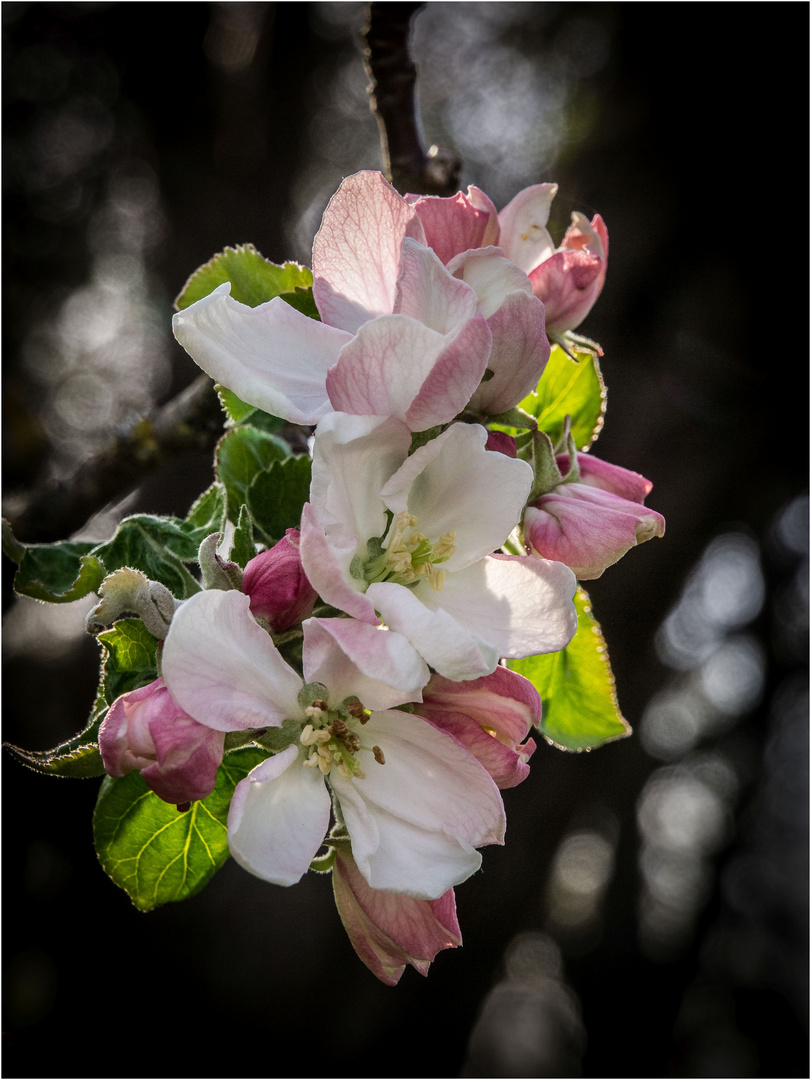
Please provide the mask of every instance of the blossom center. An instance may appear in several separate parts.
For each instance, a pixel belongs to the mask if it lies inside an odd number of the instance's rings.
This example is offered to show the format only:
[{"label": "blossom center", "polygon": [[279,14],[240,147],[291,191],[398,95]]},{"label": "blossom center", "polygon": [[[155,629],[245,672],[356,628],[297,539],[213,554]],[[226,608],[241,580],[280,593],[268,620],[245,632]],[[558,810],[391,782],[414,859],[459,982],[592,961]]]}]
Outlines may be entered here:
[{"label": "blossom center", "polygon": [[427,579],[434,590],[440,590],[444,587],[445,569],[437,569],[438,564],[446,562],[455,552],[456,531],[451,529],[434,542],[417,530],[418,518],[407,511],[402,511],[395,516],[391,524],[385,549],[367,559],[363,566],[363,578],[368,583],[387,581],[412,587],[423,579]]},{"label": "blossom center", "polygon": [[368,720],[368,714],[360,702],[352,701],[343,710],[345,717],[330,709],[324,700],[317,700],[304,710],[308,720],[300,735],[300,743],[310,749],[304,764],[306,768],[318,768],[325,777],[334,767],[343,778],[364,779],[366,775],[356,755],[359,750],[371,750],[376,761],[382,765],[386,762],[380,747],[363,747],[357,733],[352,730],[350,723],[355,720],[362,724]]}]

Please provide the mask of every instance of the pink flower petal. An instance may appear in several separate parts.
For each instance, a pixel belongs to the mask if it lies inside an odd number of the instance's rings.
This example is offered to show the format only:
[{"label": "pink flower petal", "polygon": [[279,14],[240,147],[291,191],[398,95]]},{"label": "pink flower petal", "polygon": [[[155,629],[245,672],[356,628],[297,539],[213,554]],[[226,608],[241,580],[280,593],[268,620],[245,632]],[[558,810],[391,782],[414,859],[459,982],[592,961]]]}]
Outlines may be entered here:
[{"label": "pink flower petal", "polygon": [[297,696],[302,680],[284,661],[274,646],[268,633],[259,626],[251,614],[249,597],[237,591],[208,590],[191,597],[176,611],[164,645],[162,664],[163,676],[173,697],[195,720],[218,731],[230,731],[254,727],[279,726],[285,718],[298,714]]},{"label": "pink flower petal", "polygon": [[423,227],[416,212],[377,171],[363,171],[346,178],[328,204],[313,246],[313,294],[323,322],[353,333],[367,320],[393,311],[397,279],[399,275],[402,243],[406,236],[423,243],[425,238]]},{"label": "pink flower petal", "polygon": [[402,272],[397,284],[394,312],[413,318],[441,334],[448,334],[461,323],[477,314],[477,297],[472,288],[451,274],[432,251],[407,237],[403,243]]},{"label": "pink flower petal", "polygon": [[448,263],[453,257],[461,252],[493,242],[490,237],[495,231],[494,223],[497,217],[495,208],[487,196],[479,188],[469,187],[467,195],[460,191],[456,195],[445,198],[432,196],[406,196],[419,215],[425,230],[426,242],[437,254],[443,263]]},{"label": "pink flower petal", "polygon": [[543,304],[534,296],[529,296],[522,292],[514,292],[507,296],[499,308],[488,320],[493,342],[487,366],[494,376],[480,385],[471,398],[468,411],[489,415],[502,413],[518,405],[538,384],[550,355],[550,346],[546,335]]}]

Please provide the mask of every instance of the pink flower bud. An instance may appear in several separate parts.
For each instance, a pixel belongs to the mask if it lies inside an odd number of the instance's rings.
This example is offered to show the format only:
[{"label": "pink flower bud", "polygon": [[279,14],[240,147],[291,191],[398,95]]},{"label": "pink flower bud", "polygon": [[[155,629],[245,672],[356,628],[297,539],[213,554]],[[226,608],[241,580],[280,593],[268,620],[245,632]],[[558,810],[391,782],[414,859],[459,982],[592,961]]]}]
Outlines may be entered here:
[{"label": "pink flower bud", "polygon": [[288,529],[285,536],[274,547],[258,555],[246,565],[242,582],[242,591],[250,597],[250,607],[253,615],[267,620],[275,633],[281,632],[309,617],[313,610],[317,594],[304,573],[299,550],[299,530]]},{"label": "pink flower bud", "polygon": [[[568,565],[581,580],[595,579],[633,547],[653,537],[661,537],[665,530],[664,517],[642,505],[653,484],[639,474],[583,454],[577,454],[580,481],[561,484],[535,501],[525,512],[523,527],[525,541],[532,553]],[[556,460],[563,476],[569,471],[569,455],[561,455]]]},{"label": "pink flower bud", "polygon": [[435,673],[423,691],[423,702],[418,707],[420,714],[462,743],[483,765],[499,788],[513,787],[525,779],[529,772],[528,761],[536,749],[536,743],[527,737],[532,726],[539,726],[541,719],[541,699],[532,684],[522,676],[503,667],[498,667],[491,675],[468,681],[456,682]]},{"label": "pink flower bud", "polygon": [[585,318],[598,298],[605,280],[608,248],[608,233],[602,218],[597,214],[590,224],[583,215],[575,214],[571,225],[565,236],[561,247],[529,273],[535,295],[544,302],[547,332],[562,332],[576,328]]},{"label": "pink flower bud", "polygon": [[456,915],[454,890],[450,889],[436,900],[422,900],[401,894],[371,888],[359,871],[348,845],[338,848],[332,876],[336,906],[352,945],[361,960],[380,980],[389,985],[396,985],[408,963],[423,975],[427,975],[430,964],[440,950],[461,945],[461,935]]},{"label": "pink flower bud", "polygon": [[105,769],[110,776],[121,777],[138,769],[149,787],[165,802],[180,804],[206,798],[214,789],[218,769],[223,757],[224,733],[212,730],[188,716],[173,699],[163,680],[159,678],[146,686],[122,695],[113,703],[99,731],[99,746]]},{"label": "pink flower bud", "polygon": [[499,452],[509,457],[513,458],[517,458],[517,450],[515,437],[511,436],[504,432],[489,430],[485,447],[489,451]]}]

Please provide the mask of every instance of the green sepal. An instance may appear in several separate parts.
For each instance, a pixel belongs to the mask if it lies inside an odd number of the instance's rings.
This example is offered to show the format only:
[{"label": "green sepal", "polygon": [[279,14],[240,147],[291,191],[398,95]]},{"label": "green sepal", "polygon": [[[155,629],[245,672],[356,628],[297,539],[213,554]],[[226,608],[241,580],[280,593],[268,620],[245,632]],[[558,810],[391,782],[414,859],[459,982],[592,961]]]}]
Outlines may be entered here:
[{"label": "green sepal", "polygon": [[255,557],[257,553],[256,545],[253,536],[253,524],[247,506],[241,505],[237,524],[234,531],[231,549],[229,557],[243,569],[251,559]]},{"label": "green sepal", "polygon": [[215,453],[215,466],[218,479],[227,491],[228,519],[237,524],[242,504],[250,505],[247,496],[249,487],[257,475],[269,469],[273,463],[287,458],[290,454],[290,448],[286,441],[246,423],[227,432],[218,444]]},{"label": "green sepal", "polygon": [[249,748],[236,751],[225,758],[218,771],[216,788],[206,799],[196,802],[184,813],[162,800],[150,790],[138,771],[116,779],[107,776],[101,787],[93,821],[96,849],[103,868],[115,883],[127,892],[136,908],[145,912],[165,903],[185,899],[199,892],[229,857],[227,838],[227,814],[236,784],[268,755],[263,751]]},{"label": "green sepal", "polygon": [[44,751],[30,751],[9,743],[4,744],[11,754],[24,765],[40,773],[64,777],[79,778],[88,778],[104,775],[105,771],[98,746],[98,730],[107,712],[107,703],[100,689],[87,725],[81,732],[50,750]]},{"label": "green sepal", "polygon": [[288,457],[283,461],[274,461],[268,470],[258,473],[251,482],[247,496],[247,504],[260,537],[267,544],[274,543],[283,537],[288,528],[299,528],[302,510],[309,497],[312,463],[309,457],[302,455],[297,457]]},{"label": "green sepal", "polygon": [[552,348],[550,358],[536,390],[521,402],[519,408],[535,418],[540,429],[547,433],[553,444],[558,444],[563,436],[566,415],[571,416],[571,429],[577,449],[584,451],[596,440],[603,426],[606,403],[606,392],[597,357],[591,353],[578,352],[579,362],[573,362],[557,344]]},{"label": "green sepal", "polygon": [[175,302],[176,309],[182,310],[211,293],[215,288],[226,282],[231,282],[231,296],[237,301],[250,307],[255,307],[278,296],[300,310],[305,301],[302,293],[312,288],[312,274],[309,269],[296,263],[275,264],[263,257],[251,243],[226,248],[196,270],[188,279]]},{"label": "green sepal", "polygon": [[294,743],[298,742],[302,729],[302,720],[285,719],[279,727],[269,727],[255,735],[255,741],[274,754],[280,753]]},{"label": "green sepal", "polygon": [[620,712],[606,644],[599,625],[593,616],[588,595],[582,587],[578,587],[574,598],[578,616],[578,626],[574,637],[566,648],[555,653],[508,661],[508,667],[530,680],[543,700],[543,717],[539,729],[548,742],[560,749],[575,751],[589,750],[631,734],[631,728]]}]

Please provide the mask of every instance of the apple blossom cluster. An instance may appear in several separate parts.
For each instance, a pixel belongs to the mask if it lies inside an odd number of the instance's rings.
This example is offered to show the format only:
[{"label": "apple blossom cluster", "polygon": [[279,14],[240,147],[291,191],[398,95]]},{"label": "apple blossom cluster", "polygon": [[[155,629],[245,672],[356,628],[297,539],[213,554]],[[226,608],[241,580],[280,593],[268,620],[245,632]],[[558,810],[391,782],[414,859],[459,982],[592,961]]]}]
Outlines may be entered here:
[{"label": "apple blossom cluster", "polygon": [[[482,847],[505,842],[504,791],[525,780],[534,750],[533,728],[563,746],[543,723],[558,699],[543,659],[568,648],[587,613],[579,580],[594,579],[635,545],[664,532],[664,519],[644,505],[650,481],[586,453],[602,423],[603,389],[583,404],[550,386],[588,368],[598,380],[597,347],[574,333],[604,287],[608,246],[605,223],[576,214],[557,249],[546,228],[557,185],[540,183],[521,192],[500,212],[476,186],[449,198],[401,195],[377,172],[361,172],[345,179],[327,207],[313,246],[311,293],[302,267],[293,288],[272,287],[270,299],[242,301],[239,273],[259,254],[242,248],[199,280],[174,317],[174,334],[194,361],[217,382],[230,418],[217,460],[218,480],[229,496],[223,525],[208,532],[195,508],[181,529],[197,529],[200,579],[173,589],[167,574],[153,581],[147,563],[111,569],[109,545],[82,554],[102,565],[98,604],[87,620],[109,651],[104,687],[110,705],[94,718],[108,801],[123,796],[125,781],[162,803],[168,825],[226,792],[220,811],[229,853],[247,871],[278,886],[295,885],[310,869],[331,873],[338,912],[357,954],[379,979],[395,985],[408,963],[425,975],[438,950],[462,944],[453,891],[480,868]],[[265,461],[237,482],[233,446],[257,456],[277,454],[282,421],[311,433],[309,454]],[[306,467],[310,483],[279,536],[277,504],[288,497],[293,472]],[[147,632],[155,667],[121,660],[125,627],[128,642]],[[162,900],[131,879],[119,881],[142,907]],[[102,813],[97,836],[101,859],[113,840],[104,834]],[[289,270],[267,264],[264,281]],[[174,900],[201,887],[185,881]]]}]

